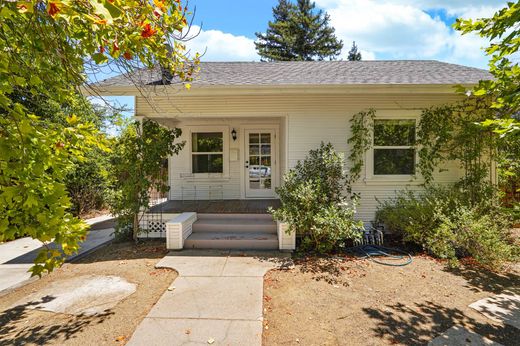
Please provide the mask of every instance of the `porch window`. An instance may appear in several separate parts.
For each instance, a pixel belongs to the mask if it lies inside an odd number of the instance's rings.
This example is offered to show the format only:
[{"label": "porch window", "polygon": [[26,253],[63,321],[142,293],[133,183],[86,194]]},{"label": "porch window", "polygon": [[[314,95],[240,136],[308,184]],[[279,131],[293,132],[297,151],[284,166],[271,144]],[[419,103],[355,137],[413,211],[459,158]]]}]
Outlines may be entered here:
[{"label": "porch window", "polygon": [[416,132],[416,124],[415,120],[376,119],[374,122],[374,134],[373,163],[374,175],[411,175],[415,174],[416,155],[414,147]]},{"label": "porch window", "polygon": [[223,149],[223,132],[192,132],[192,173],[223,173],[223,164],[224,160]]}]

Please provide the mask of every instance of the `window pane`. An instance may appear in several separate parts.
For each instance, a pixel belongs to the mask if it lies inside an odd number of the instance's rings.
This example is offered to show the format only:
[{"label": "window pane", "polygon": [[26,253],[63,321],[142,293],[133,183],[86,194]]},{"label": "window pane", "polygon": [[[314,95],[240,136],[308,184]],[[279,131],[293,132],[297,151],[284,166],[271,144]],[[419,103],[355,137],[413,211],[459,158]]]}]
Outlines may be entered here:
[{"label": "window pane", "polygon": [[415,149],[374,149],[374,175],[411,175],[415,174]]},{"label": "window pane", "polygon": [[271,142],[271,134],[269,133],[262,133],[261,136],[261,143],[264,144],[270,144]]},{"label": "window pane", "polygon": [[223,173],[223,154],[197,154],[192,156],[192,173]]},{"label": "window pane", "polygon": [[403,146],[414,145],[415,141],[415,120],[386,120],[376,119],[374,122],[374,146]]},{"label": "window pane", "polygon": [[260,164],[259,157],[260,156],[250,156],[249,159],[249,164],[252,165],[258,165]]},{"label": "window pane", "polygon": [[250,179],[249,181],[250,189],[260,189],[260,179]]},{"label": "window pane", "polygon": [[252,155],[259,155],[260,152],[259,145],[257,144],[253,145],[250,145],[249,148],[249,154]]},{"label": "window pane", "polygon": [[192,152],[223,152],[223,132],[199,132],[197,133],[192,133]]},{"label": "window pane", "polygon": [[262,156],[261,159],[261,165],[265,167],[269,167],[270,169],[271,165],[271,157],[269,156]]},{"label": "window pane", "polygon": [[249,136],[249,143],[259,143],[260,137],[258,133],[250,133]]}]

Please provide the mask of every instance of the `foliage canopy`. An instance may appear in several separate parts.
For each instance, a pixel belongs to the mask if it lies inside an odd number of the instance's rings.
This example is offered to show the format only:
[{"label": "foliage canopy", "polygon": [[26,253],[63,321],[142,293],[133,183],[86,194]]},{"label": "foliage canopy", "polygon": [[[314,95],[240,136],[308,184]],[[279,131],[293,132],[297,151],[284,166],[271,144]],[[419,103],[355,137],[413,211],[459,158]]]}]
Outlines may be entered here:
[{"label": "foliage canopy", "polygon": [[512,134],[520,136],[520,95],[518,87],[520,83],[520,69],[518,57],[520,45],[520,1],[515,2],[508,2],[506,6],[498,11],[491,18],[469,19],[458,19],[453,26],[463,34],[476,33],[482,37],[487,38],[491,43],[485,50],[486,54],[490,56],[489,67],[494,79],[480,82],[473,90],[475,96],[489,95],[493,97],[492,107],[496,109],[496,113],[486,121],[484,125],[494,126],[497,132],[503,135]]},{"label": "foliage canopy", "polygon": [[343,44],[334,34],[335,30],[329,24],[330,19],[329,15],[321,10],[315,12],[315,3],[308,0],[298,0],[295,5],[289,0],[279,0],[278,5],[273,8],[273,13],[274,21],[269,21],[266,33],[256,33],[257,39],[255,45],[259,55],[264,59],[268,61],[306,61],[315,60],[334,59],[340,54]]},{"label": "foliage canopy", "polygon": [[[188,25],[185,16],[186,10],[178,0],[152,1],[48,1],[34,0],[30,1],[4,1],[0,3],[0,241],[9,240],[18,235],[25,234],[47,243],[54,240],[63,251],[49,249],[39,255],[32,269],[34,275],[50,271],[76,250],[80,241],[85,239],[87,226],[70,214],[71,204],[64,181],[73,164],[85,160],[85,153],[94,148],[107,150],[100,134],[88,119],[75,111],[84,101],[79,88],[87,82],[87,75],[111,64],[121,70],[128,71],[140,66],[151,67],[159,63],[182,81],[189,82],[197,69],[197,57],[192,61],[185,53],[181,31]],[[48,105],[65,111],[59,112],[49,119]]]},{"label": "foliage canopy", "polygon": [[350,61],[361,61],[362,59],[362,57],[361,52],[358,51],[358,47],[354,41],[350,50],[348,53],[347,59]]}]

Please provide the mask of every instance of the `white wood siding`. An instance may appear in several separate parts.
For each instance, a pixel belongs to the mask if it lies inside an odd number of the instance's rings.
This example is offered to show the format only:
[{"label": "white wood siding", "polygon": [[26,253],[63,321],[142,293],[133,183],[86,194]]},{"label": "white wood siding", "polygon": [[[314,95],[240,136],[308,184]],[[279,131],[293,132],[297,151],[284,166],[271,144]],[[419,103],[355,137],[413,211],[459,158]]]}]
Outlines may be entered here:
[{"label": "white wood siding", "polygon": [[[337,150],[348,156],[347,139],[350,135],[350,120],[353,114],[365,109],[372,108],[388,117],[399,118],[400,114],[420,113],[420,109],[442,104],[451,103],[462,97],[456,94],[440,93],[423,93],[416,90],[412,93],[376,93],[356,94],[335,92],[330,94],[302,92],[293,94],[285,92],[274,95],[259,94],[243,95],[191,96],[181,96],[155,97],[149,102],[136,98],[136,115],[154,118],[168,119],[183,130],[183,139],[187,140],[186,135],[190,126],[227,126],[230,132],[233,127],[237,130],[239,139],[234,143],[230,137],[229,148],[239,148],[239,161],[229,163],[229,175],[225,177],[209,177],[205,179],[180,179],[181,173],[189,173],[190,161],[189,148],[184,149],[178,156],[171,159],[169,168],[171,189],[170,199],[180,199],[183,185],[186,189],[191,185],[196,185],[199,199],[209,198],[210,186],[222,186],[222,197],[226,199],[243,198],[243,126],[254,124],[275,123],[279,125],[280,132],[280,161],[278,166],[281,173],[294,166],[298,160],[304,159],[309,150],[317,148],[321,141],[331,142]],[[395,196],[395,192],[408,186],[414,189],[420,189],[419,182],[368,179],[364,170],[361,179],[354,187],[354,191],[359,192],[362,198],[358,211],[358,217],[366,222],[372,221],[378,204],[376,199],[383,200]],[[435,177],[438,182],[453,182],[459,178],[460,170],[454,163],[447,166],[448,172],[436,173]]]}]

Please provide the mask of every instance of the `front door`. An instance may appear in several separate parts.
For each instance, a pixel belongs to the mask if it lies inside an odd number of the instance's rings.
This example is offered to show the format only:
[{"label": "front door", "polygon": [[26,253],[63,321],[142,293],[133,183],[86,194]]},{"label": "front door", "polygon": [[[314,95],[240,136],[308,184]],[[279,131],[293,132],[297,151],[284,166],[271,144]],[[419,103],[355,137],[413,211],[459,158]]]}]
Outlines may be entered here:
[{"label": "front door", "polygon": [[246,198],[271,198],[275,197],[274,185],[273,180],[276,173],[275,165],[276,161],[276,148],[275,137],[276,131],[273,129],[249,129],[245,131],[245,184]]}]

